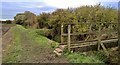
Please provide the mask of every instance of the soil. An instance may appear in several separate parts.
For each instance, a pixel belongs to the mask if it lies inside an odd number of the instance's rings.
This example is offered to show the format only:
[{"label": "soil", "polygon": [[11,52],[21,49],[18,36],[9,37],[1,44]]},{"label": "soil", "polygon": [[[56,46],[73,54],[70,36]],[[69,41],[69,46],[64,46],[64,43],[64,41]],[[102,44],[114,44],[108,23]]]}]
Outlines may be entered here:
[{"label": "soil", "polygon": [[3,35],[2,36],[2,48],[4,51],[9,44],[10,46],[10,44],[12,41],[12,37],[13,35],[11,30],[10,30]]}]

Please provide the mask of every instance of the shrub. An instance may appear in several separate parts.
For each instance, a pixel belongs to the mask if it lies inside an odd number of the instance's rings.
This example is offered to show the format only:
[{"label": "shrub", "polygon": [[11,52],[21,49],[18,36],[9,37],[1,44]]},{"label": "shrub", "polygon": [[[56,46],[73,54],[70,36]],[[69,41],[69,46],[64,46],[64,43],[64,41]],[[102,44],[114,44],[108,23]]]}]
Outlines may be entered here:
[{"label": "shrub", "polygon": [[52,39],[55,41],[59,42],[60,43],[61,42],[61,38],[60,35],[54,35],[56,36]]}]

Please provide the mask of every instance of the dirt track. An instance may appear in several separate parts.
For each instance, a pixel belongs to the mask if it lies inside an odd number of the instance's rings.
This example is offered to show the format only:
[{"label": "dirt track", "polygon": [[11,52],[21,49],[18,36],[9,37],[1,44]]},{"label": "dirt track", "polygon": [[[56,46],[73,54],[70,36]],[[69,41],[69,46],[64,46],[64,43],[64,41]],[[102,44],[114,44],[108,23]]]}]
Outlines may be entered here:
[{"label": "dirt track", "polygon": [[[45,47],[41,46],[37,43],[28,37],[27,33],[29,32],[24,32],[20,34],[21,36],[20,40],[21,38],[21,40],[22,53],[18,54],[20,55],[15,55],[20,57],[14,62],[21,63],[68,63],[68,61],[63,57],[56,57],[55,54],[54,54],[52,49]],[[14,53],[14,52],[5,51],[5,55],[6,54]],[[7,46],[9,46],[8,43]],[[12,44],[9,45],[12,46]],[[11,36],[10,34],[9,36]],[[6,40],[7,42],[7,39]],[[15,49],[15,46],[14,47]]]}]

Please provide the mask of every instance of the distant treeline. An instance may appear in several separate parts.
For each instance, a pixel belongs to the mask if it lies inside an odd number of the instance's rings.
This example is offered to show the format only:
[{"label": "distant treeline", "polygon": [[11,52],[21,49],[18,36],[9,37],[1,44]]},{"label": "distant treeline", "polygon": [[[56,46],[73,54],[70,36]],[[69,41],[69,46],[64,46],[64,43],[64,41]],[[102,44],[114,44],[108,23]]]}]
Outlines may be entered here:
[{"label": "distant treeline", "polygon": [[0,23],[5,24],[12,24],[13,21],[9,20],[5,20],[7,21],[0,21]]}]

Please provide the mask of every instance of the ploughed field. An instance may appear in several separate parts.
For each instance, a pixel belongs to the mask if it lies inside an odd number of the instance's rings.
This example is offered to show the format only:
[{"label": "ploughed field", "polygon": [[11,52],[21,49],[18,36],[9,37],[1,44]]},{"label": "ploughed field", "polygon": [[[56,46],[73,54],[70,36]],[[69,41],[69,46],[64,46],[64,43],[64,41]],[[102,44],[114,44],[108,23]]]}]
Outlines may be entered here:
[{"label": "ploughed field", "polygon": [[12,24],[2,24],[1,28],[2,30],[2,35],[4,35],[12,26],[16,26]]}]

